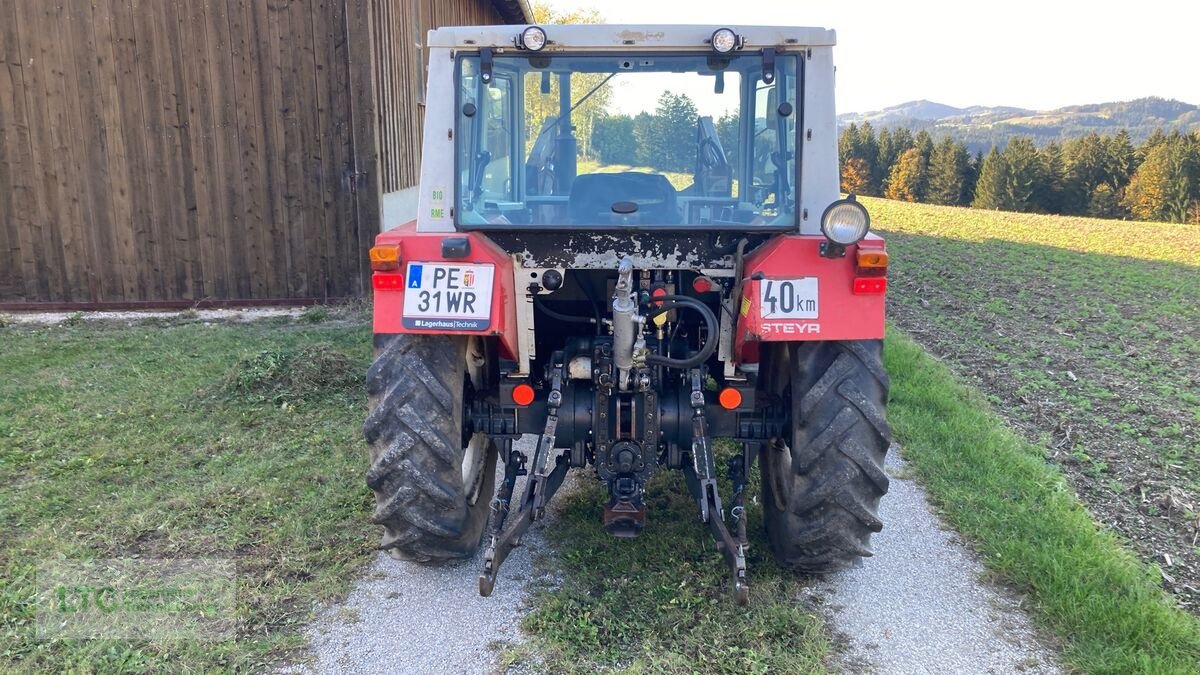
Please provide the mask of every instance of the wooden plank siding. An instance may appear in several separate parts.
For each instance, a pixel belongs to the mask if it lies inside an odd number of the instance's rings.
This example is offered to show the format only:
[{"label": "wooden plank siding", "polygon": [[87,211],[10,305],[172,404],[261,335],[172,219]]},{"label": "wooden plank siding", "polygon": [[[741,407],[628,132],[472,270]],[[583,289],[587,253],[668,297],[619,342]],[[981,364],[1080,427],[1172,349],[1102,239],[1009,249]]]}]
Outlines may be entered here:
[{"label": "wooden plank siding", "polygon": [[360,296],[370,288],[365,253],[379,227],[380,194],[418,182],[425,31],[441,25],[501,22],[490,0],[0,0],[0,309],[46,305],[124,305],[330,299]]},{"label": "wooden plank siding", "polygon": [[376,84],[376,99],[378,103],[378,136],[382,191],[386,193],[414,186],[418,183],[420,160],[419,151],[423,130],[423,109],[426,61],[428,57],[425,47],[426,32],[440,26],[497,24],[504,22],[491,3],[472,0],[407,0],[403,2],[374,2],[375,39],[380,46],[375,52]]}]

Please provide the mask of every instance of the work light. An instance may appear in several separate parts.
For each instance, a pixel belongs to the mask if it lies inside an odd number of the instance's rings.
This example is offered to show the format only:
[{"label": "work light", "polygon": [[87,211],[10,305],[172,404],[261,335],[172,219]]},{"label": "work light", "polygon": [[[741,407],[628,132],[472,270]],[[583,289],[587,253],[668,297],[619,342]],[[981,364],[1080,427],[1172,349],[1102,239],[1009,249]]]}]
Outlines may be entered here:
[{"label": "work light", "polygon": [[728,53],[734,50],[738,45],[739,39],[735,32],[728,28],[721,28],[714,31],[710,40],[711,45],[714,50],[719,53]]},{"label": "work light", "polygon": [[547,38],[544,30],[537,26],[528,26],[518,37],[517,44],[519,48],[525,49],[531,51],[539,51],[543,49],[546,44]]},{"label": "work light", "polygon": [[821,225],[822,232],[830,242],[842,246],[846,246],[857,243],[865,237],[869,231],[870,219],[867,210],[851,196],[834,202],[822,214]]}]

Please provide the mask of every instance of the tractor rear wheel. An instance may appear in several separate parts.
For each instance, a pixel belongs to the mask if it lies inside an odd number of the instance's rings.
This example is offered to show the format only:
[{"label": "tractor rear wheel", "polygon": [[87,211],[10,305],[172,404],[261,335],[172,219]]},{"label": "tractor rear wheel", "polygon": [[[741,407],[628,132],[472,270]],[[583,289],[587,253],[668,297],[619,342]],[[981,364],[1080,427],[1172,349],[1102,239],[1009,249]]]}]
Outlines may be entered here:
[{"label": "tractor rear wheel", "polygon": [[487,523],[495,484],[496,448],[485,434],[466,435],[463,430],[463,402],[481,389],[486,353],[481,340],[458,337],[423,335],[376,335],[376,357],[367,374],[370,411],[362,430],[371,448],[366,482],[375,495],[376,507],[371,519],[385,528],[380,547],[396,558],[426,563],[435,563],[471,557],[478,549]]},{"label": "tractor rear wheel", "polygon": [[832,572],[871,554],[870,536],[882,529],[877,506],[890,485],[883,464],[890,441],[890,429],[885,418],[889,381],[882,363],[882,341],[794,343],[780,346],[770,352],[769,373],[780,374],[774,384],[767,384],[791,404],[791,433],[762,449],[761,466],[765,523],[776,561],[782,566],[809,573]]}]

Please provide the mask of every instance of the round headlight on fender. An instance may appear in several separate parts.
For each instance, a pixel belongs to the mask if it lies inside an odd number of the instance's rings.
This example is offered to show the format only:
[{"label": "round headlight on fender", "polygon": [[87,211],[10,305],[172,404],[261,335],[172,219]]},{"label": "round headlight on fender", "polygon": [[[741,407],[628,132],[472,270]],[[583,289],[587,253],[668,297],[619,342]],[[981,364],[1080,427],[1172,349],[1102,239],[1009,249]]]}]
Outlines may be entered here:
[{"label": "round headlight on fender", "polygon": [[529,26],[523,30],[519,36],[517,41],[520,48],[532,51],[540,51],[545,47],[547,40],[545,31],[541,28],[537,26]]},{"label": "round headlight on fender", "polygon": [[833,202],[823,213],[821,221],[821,229],[826,238],[835,244],[846,246],[854,244],[862,240],[870,230],[870,218],[866,209],[852,197]]}]

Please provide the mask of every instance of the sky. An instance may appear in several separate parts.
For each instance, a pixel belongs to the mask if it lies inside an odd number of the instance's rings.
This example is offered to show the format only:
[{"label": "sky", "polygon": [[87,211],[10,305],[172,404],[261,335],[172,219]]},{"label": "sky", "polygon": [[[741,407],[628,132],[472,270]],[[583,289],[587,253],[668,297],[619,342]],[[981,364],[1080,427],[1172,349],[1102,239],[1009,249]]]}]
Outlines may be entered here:
[{"label": "sky", "polygon": [[738,110],[741,80],[737,72],[726,75],[725,91],[717,95],[714,90],[715,81],[713,77],[703,77],[695,73],[620,73],[612,80],[609,105],[610,111],[634,116],[640,112],[653,112],[656,108],[658,95],[663,91],[687,95],[696,106],[699,115],[708,115],[718,118],[728,112]]},{"label": "sky", "polygon": [[827,27],[837,30],[837,111],[864,112],[923,98],[957,107],[1006,105],[1045,111],[1064,106],[1158,96],[1200,105],[1200,3],[1193,0],[1140,0],[1136,2],[1061,0],[986,2],[926,0],[899,2],[811,0],[547,0],[553,9],[597,8],[609,23],[765,24]]}]

